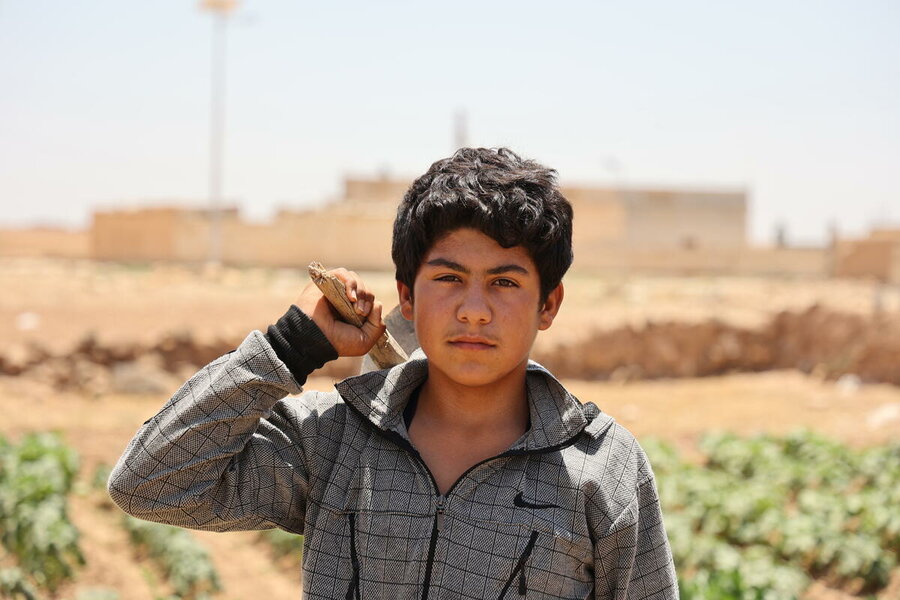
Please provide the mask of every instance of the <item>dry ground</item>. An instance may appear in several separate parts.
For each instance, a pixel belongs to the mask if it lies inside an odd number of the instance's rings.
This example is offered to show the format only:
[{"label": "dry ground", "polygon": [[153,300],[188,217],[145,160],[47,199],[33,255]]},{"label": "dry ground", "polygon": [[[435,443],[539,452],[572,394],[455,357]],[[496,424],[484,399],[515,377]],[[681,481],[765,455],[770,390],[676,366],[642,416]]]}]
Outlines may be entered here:
[{"label": "dry ground", "polygon": [[[217,335],[239,336],[254,328],[264,327],[278,318],[308,281],[305,271],[294,269],[209,269],[161,265],[128,266],[80,261],[0,258],[0,339],[5,347],[33,341],[64,351],[88,332],[94,332],[102,339],[154,339],[167,332],[188,330],[200,336]],[[587,334],[594,329],[667,320],[695,322],[715,318],[740,326],[753,327],[762,324],[780,310],[802,310],[816,304],[856,314],[870,314],[875,306],[900,313],[900,289],[890,289],[868,281],[707,277],[680,278],[668,277],[625,278],[574,272],[565,277],[566,294],[562,310],[554,326],[539,337],[538,343],[551,345]],[[397,304],[393,273],[364,273],[365,279],[388,308]]]},{"label": "dry ground", "polygon": [[[36,340],[62,353],[89,331],[104,339],[140,339],[186,328],[198,335],[225,334],[238,336],[276,320],[306,280],[299,271],[253,269],[208,271],[178,267],[127,267],[63,261],[5,260],[0,261],[0,338],[4,347]],[[851,381],[826,382],[792,371],[629,383],[566,381],[566,385],[583,401],[593,401],[640,437],[658,436],[671,441],[690,454],[698,437],[709,430],[729,430],[744,434],[810,428],[854,445],[876,444],[900,437],[900,388],[883,385],[859,385]],[[593,328],[664,319],[696,321],[714,317],[749,327],[761,323],[779,309],[802,309],[816,302],[841,310],[866,314],[876,301],[893,311],[900,302],[894,290],[879,294],[875,285],[863,282],[803,281],[724,278],[671,278],[611,279],[576,274],[568,278],[564,312],[540,344],[581,336]],[[112,464],[140,424],[155,413],[167,398],[160,396],[105,396],[93,398],[54,389],[32,377],[0,378],[0,433],[14,438],[28,431],[58,430],[81,453],[86,480],[98,464]],[[59,594],[69,599],[90,587],[114,588],[123,600],[150,600],[167,592],[152,568],[135,559],[118,522],[119,516],[98,491],[87,491],[73,498],[72,517],[83,533],[83,546],[88,562],[76,581]],[[296,560],[275,561],[254,533],[196,534],[209,549],[224,581],[222,600],[289,599],[299,596],[299,565]],[[367,274],[380,297],[394,297],[391,274]],[[820,599],[844,597],[819,586],[813,596]],[[332,381],[319,378],[308,383],[312,389],[330,389]]]}]

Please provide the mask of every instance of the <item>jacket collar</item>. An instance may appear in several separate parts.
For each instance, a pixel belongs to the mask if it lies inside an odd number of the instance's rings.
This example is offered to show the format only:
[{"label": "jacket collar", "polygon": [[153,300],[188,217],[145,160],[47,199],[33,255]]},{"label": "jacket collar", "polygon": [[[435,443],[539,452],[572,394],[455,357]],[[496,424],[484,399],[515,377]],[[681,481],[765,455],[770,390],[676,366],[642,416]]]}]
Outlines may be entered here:
[{"label": "jacket collar", "polygon": [[[514,450],[534,451],[563,444],[587,428],[587,433],[597,437],[613,420],[600,412],[594,404],[583,404],[569,393],[551,373],[538,363],[529,360],[526,371],[526,386],[530,410],[531,429],[509,449]],[[411,395],[427,379],[427,359],[419,348],[413,353],[408,361],[387,370],[374,371],[340,381],[335,387],[343,399],[379,429],[395,432],[408,439],[402,413]]]}]

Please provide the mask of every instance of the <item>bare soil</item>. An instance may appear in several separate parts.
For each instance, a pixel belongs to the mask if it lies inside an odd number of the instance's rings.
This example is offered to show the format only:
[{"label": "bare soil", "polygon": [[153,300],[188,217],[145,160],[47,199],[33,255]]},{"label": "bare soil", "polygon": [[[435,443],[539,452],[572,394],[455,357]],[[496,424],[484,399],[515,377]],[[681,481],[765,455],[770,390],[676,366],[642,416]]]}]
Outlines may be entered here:
[{"label": "bare soil", "polygon": [[[0,259],[0,338],[4,345],[20,345],[36,340],[66,350],[89,332],[108,340],[155,339],[168,332],[189,331],[198,336],[232,337],[270,324],[280,316],[309,280],[303,269],[212,269],[174,265],[124,265],[72,260],[26,259]],[[621,278],[574,271],[566,277],[564,306],[553,327],[539,336],[537,344],[551,346],[561,341],[574,342],[595,332],[625,325],[640,326],[650,321],[700,322],[715,319],[741,327],[760,327],[782,310],[801,311],[815,304],[840,312],[869,316],[876,310],[900,313],[900,289],[860,280],[774,279],[718,276],[685,278],[663,277]],[[363,273],[365,280],[388,309],[396,305],[396,291],[392,272]]]}]

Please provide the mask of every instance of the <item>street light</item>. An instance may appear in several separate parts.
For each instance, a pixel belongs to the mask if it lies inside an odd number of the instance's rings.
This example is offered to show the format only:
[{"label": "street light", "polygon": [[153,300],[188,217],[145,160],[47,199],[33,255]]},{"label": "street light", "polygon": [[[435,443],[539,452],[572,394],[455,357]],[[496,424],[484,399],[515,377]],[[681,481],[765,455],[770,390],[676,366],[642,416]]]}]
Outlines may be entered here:
[{"label": "street light", "polygon": [[209,148],[209,173],[208,190],[211,222],[210,233],[209,262],[213,264],[222,264],[222,220],[221,207],[223,188],[224,138],[225,120],[226,64],[226,31],[227,17],[237,6],[239,0],[200,0],[199,9],[213,13],[213,27],[211,61],[210,133]]}]

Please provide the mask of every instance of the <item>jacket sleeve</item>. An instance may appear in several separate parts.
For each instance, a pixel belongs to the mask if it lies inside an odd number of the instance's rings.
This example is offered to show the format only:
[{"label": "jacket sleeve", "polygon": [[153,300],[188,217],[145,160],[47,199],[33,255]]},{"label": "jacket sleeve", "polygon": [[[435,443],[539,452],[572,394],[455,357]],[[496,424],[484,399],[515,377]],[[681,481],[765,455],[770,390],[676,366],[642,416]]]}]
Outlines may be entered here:
[{"label": "jacket sleeve", "polygon": [[[311,396],[279,402],[286,395],[300,392],[306,373],[293,373],[269,342],[270,337],[254,330],[234,351],[208,364],[184,384],[156,415],[142,425],[109,475],[108,490],[113,501],[127,513],[143,519],[190,528],[219,531],[261,529],[277,526],[302,534],[309,479],[309,466],[305,450],[316,435],[316,412]],[[324,337],[311,343],[321,345]]]},{"label": "jacket sleeve", "polygon": [[678,599],[679,593],[672,555],[664,526],[654,479],[650,477],[638,485],[635,496],[614,523],[606,536],[596,541],[594,548],[595,574],[595,595],[596,599],[623,600],[635,600],[642,599],[663,600]]}]

